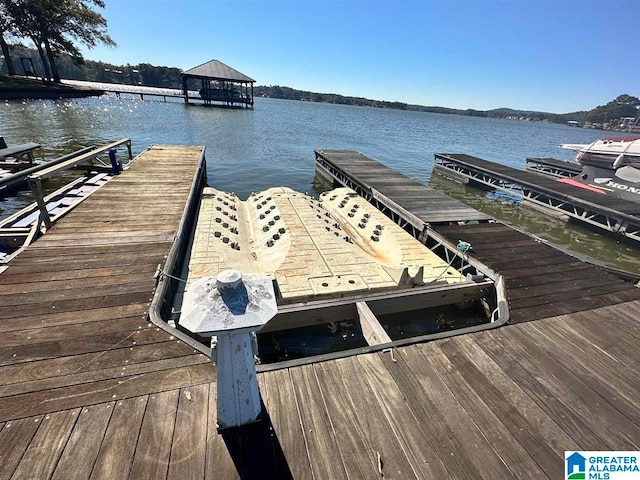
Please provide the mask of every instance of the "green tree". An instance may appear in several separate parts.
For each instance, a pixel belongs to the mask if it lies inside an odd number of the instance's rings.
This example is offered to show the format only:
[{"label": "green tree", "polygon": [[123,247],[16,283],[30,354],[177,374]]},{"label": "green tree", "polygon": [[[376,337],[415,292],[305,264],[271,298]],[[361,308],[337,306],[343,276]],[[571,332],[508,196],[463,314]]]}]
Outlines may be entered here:
[{"label": "green tree", "polygon": [[638,114],[638,108],[640,105],[640,101],[637,97],[631,96],[627,94],[623,94],[604,105],[599,106],[591,110],[585,114],[585,121],[599,123],[604,123],[609,122],[627,117],[636,117]]},{"label": "green tree", "polygon": [[60,77],[57,66],[56,57],[61,54],[69,54],[77,64],[82,64],[84,60],[74,42],[78,42],[91,48],[100,43],[112,46],[116,45],[107,32],[106,20],[91,7],[105,8],[103,0],[1,0],[16,35],[28,38],[34,43],[43,64],[46,79],[53,78],[54,82],[60,82]]},{"label": "green tree", "polygon": [[15,69],[8,45],[4,36],[6,34],[11,34],[12,25],[7,14],[4,0],[0,0],[0,48],[6,64],[9,75],[16,75]]},{"label": "green tree", "polygon": [[627,94],[622,94],[615,99],[614,102],[620,105],[623,105],[640,106],[640,101],[637,97],[631,96]]}]

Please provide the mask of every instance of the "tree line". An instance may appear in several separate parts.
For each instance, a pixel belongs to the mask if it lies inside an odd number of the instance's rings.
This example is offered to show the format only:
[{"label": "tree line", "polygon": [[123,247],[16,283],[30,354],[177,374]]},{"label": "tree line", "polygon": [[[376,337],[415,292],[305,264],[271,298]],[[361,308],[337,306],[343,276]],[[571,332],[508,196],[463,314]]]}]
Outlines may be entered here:
[{"label": "tree line", "polygon": [[[116,65],[104,62],[85,59],[82,65],[77,64],[71,56],[63,54],[57,57],[56,62],[60,76],[65,79],[134,85],[140,85],[169,88],[181,88],[180,69],[173,67],[155,66],[148,63],[120,65]],[[43,64],[39,58],[36,50],[20,45],[10,45],[9,48],[14,59],[29,59],[28,66],[33,62],[34,74],[39,77],[43,71]],[[7,73],[7,65],[0,62],[0,73]],[[19,74],[25,73],[19,61],[17,68]]]},{"label": "tree line", "polygon": [[584,122],[597,123],[609,123],[626,118],[637,118],[639,114],[640,104],[640,100],[636,97],[627,94],[623,94],[604,105],[599,106],[585,113],[584,118]]},{"label": "tree line", "polygon": [[273,98],[306,101],[322,103],[329,103],[360,106],[367,106],[381,108],[389,108],[406,110],[410,107],[405,103],[388,101],[374,100],[361,97],[345,96],[339,94],[329,93],[322,93],[299,90],[288,87],[276,85],[277,86],[255,86],[253,95]]},{"label": "tree line", "polygon": [[[25,74],[39,75],[47,82],[60,82],[61,78],[113,83],[134,84],[170,88],[181,88],[180,69],[176,68],[144,64],[119,66],[97,61],[85,61],[77,47],[77,43],[92,47],[100,43],[111,46],[117,45],[108,34],[106,21],[95,8],[105,8],[104,0],[0,0],[0,45],[4,61],[0,65],[0,73],[18,74],[13,58],[27,59],[27,65],[21,64]],[[496,118],[519,118],[535,121],[546,121],[565,124],[569,121],[598,124],[613,123],[621,119],[638,116],[640,105],[638,98],[625,94],[592,110],[558,114],[502,108],[484,111],[472,109],[465,110],[434,106],[413,105],[401,102],[376,100],[330,93],[321,93],[294,89],[289,87],[276,85],[272,86],[255,86],[254,95],[274,98],[416,111]],[[23,39],[31,40],[36,49],[25,47],[18,42]]]},{"label": "tree line", "polygon": [[67,55],[75,65],[82,65],[85,61],[78,48],[78,43],[91,47],[101,44],[112,46],[116,45],[108,33],[106,20],[95,8],[105,8],[104,0],[0,0],[0,45],[8,75],[16,75],[17,73],[8,41],[27,39],[33,43],[37,52],[43,72],[42,77],[46,83],[60,83],[61,77],[59,66],[59,60],[62,55]]}]

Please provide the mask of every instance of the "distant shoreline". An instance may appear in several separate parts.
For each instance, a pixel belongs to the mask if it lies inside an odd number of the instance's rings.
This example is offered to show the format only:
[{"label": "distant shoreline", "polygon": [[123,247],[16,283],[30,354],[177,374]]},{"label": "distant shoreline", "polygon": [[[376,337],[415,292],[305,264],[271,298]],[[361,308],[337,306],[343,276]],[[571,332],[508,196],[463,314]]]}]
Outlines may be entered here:
[{"label": "distant shoreline", "polygon": [[102,90],[89,88],[55,84],[47,86],[43,84],[40,80],[29,78],[0,75],[0,100],[44,99],[73,98],[80,98],[103,95],[106,91]]},{"label": "distant shoreline", "polygon": [[[582,117],[586,112],[576,112],[564,114],[556,114],[500,108],[484,111],[470,109],[464,110],[433,106],[427,106],[372,100],[360,97],[347,97],[335,94],[322,94],[276,86],[255,86],[255,98],[269,98],[329,104],[336,104],[421,112],[446,114],[549,123],[564,125],[568,124],[576,127],[621,132],[628,132],[627,126],[616,125],[616,122],[602,124],[587,122],[579,122],[572,119]],[[95,85],[99,88],[88,85],[73,85],[82,81],[64,80],[63,84],[44,85],[40,79],[29,77],[0,75],[0,100],[80,98],[104,95],[110,88],[101,84]],[[135,87],[163,90],[168,88],[143,85],[131,85]],[[130,86],[126,83],[114,82],[113,85]],[[84,83],[96,83],[88,80]],[[635,132],[640,128],[636,125]],[[149,91],[150,95],[157,94]]]}]

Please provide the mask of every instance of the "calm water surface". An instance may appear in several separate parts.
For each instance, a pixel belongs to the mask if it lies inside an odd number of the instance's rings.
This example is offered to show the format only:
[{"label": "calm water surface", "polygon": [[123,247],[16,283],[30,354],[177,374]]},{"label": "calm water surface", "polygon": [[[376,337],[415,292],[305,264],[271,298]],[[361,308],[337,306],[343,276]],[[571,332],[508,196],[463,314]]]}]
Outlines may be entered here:
[{"label": "calm water surface", "polygon": [[[429,182],[435,152],[466,153],[523,169],[526,157],[550,157],[571,159],[571,152],[558,149],[559,143],[588,143],[602,136],[603,132],[542,123],[413,112],[258,98],[254,110],[229,110],[185,105],[180,101],[140,100],[123,96],[119,99],[114,96],[90,99],[28,101],[0,103],[0,133],[10,144],[33,141],[43,144],[40,156],[50,159],[88,145],[102,144],[124,137],[132,138],[134,154],[155,143],[205,145],[209,184],[221,189],[234,192],[244,198],[252,192],[275,186],[287,186],[302,192],[314,193],[314,148],[357,150],[423,182]],[[432,185],[465,202],[551,242],[630,271],[640,272],[640,251],[636,248],[530,211],[508,197],[480,192],[439,178],[433,178]],[[0,218],[18,209],[31,199],[27,192],[15,198],[0,200]]]}]

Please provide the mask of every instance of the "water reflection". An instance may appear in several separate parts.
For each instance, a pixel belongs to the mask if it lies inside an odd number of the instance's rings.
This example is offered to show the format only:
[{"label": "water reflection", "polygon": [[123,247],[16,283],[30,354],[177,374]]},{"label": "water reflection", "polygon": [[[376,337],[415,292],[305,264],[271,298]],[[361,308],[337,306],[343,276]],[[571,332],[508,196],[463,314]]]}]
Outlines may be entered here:
[{"label": "water reflection", "polygon": [[[10,144],[34,141],[44,145],[38,157],[51,159],[89,145],[101,145],[125,137],[131,138],[134,155],[153,144],[205,145],[209,184],[224,190],[234,192],[243,199],[253,192],[276,186],[288,186],[298,191],[318,193],[327,186],[314,182],[314,148],[357,150],[423,182],[430,180],[435,152],[466,153],[523,169],[526,156],[570,159],[571,153],[558,148],[559,143],[589,143],[607,133],[552,124],[382,109],[258,98],[254,110],[230,110],[184,105],[181,99],[141,99],[133,96],[108,95],[98,98],[60,100],[8,101],[0,104],[0,123],[3,135]],[[633,248],[533,212],[497,194],[492,196],[433,178],[437,187],[471,205],[515,225],[520,225],[543,238],[617,264],[621,268],[638,271],[640,262]],[[16,210],[30,200],[29,195],[21,194],[12,199],[0,201],[0,216]]]},{"label": "water reflection", "polygon": [[523,204],[513,196],[485,191],[454,182],[438,175],[433,175],[429,184],[448,195],[492,216],[501,221],[559,247],[594,258],[606,265],[640,274],[640,252],[634,242],[612,235],[608,235],[540,213]]}]

